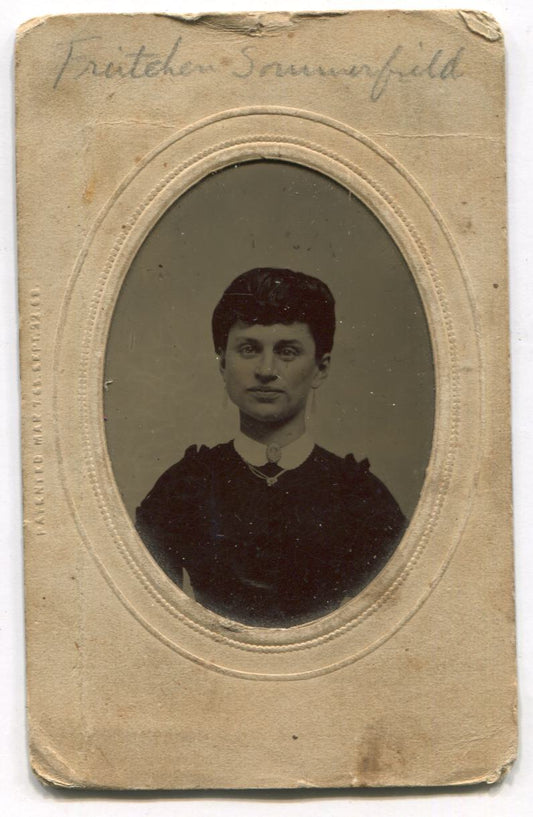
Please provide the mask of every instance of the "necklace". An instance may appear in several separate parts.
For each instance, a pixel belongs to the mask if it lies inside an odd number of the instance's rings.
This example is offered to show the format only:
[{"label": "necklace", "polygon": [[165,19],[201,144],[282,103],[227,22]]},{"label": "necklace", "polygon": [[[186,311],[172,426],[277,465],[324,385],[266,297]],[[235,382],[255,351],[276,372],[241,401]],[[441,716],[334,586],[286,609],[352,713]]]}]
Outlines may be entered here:
[{"label": "necklace", "polygon": [[285,473],[286,469],[281,469],[277,475],[273,476],[268,476],[262,473],[259,469],[248,462],[246,464],[252,473],[266,482],[268,487],[271,487],[276,484],[280,476]]}]

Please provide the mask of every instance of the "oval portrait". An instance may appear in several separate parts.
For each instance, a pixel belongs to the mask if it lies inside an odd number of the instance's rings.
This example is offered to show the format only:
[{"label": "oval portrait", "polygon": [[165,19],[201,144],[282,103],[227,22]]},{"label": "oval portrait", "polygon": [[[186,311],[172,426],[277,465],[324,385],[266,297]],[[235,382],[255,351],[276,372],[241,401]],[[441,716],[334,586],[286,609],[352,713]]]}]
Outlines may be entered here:
[{"label": "oval portrait", "polygon": [[347,189],[317,171],[283,161],[265,160],[240,163],[209,175],[174,202],[148,234],[132,262],[115,307],[106,350],[104,408],[108,452],[123,503],[152,559],[174,584],[208,610],[247,626],[291,628],[328,615],[358,595],[378,574],[397,549],[417,505],[431,452],[435,402],[435,381],[430,337],[421,299],[408,265],[393,239],[373,212]]}]

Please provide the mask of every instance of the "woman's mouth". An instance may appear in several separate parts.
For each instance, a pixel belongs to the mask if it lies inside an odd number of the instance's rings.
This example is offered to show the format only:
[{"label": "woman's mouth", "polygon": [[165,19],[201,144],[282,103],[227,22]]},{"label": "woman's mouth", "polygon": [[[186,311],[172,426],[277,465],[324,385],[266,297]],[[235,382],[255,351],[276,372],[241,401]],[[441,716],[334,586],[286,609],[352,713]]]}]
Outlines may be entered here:
[{"label": "woman's mouth", "polygon": [[248,389],[248,392],[255,396],[259,400],[273,401],[282,394],[283,394],[283,390],[266,387],[255,387]]}]

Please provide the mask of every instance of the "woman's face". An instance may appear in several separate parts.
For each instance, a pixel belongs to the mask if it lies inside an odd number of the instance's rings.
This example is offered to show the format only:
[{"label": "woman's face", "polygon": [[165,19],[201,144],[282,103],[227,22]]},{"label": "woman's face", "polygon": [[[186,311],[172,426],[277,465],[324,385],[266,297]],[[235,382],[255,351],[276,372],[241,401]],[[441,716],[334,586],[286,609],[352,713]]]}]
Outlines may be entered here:
[{"label": "woman's face", "polygon": [[279,424],[304,414],[310,389],[318,387],[327,375],[331,356],[327,354],[317,361],[315,354],[315,343],[307,324],[298,322],[290,324],[254,325],[237,322],[230,330],[225,353],[221,356],[220,365],[229,397],[245,415],[259,421]]}]

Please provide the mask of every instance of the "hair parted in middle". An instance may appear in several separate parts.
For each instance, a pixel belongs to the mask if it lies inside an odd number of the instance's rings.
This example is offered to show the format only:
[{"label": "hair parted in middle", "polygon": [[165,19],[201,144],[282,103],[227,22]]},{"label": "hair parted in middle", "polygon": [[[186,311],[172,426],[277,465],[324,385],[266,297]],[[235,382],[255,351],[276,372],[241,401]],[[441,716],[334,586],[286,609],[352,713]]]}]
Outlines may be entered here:
[{"label": "hair parted in middle", "polygon": [[335,301],[329,287],[316,277],[287,269],[267,268],[255,268],[243,273],[233,280],[224,292],[213,313],[212,322],[213,339],[216,353],[220,354],[225,351],[230,330],[233,325],[240,321],[247,325],[258,324],[262,325],[304,323],[308,325],[315,342],[315,353],[317,360],[332,349],[335,330]]}]

